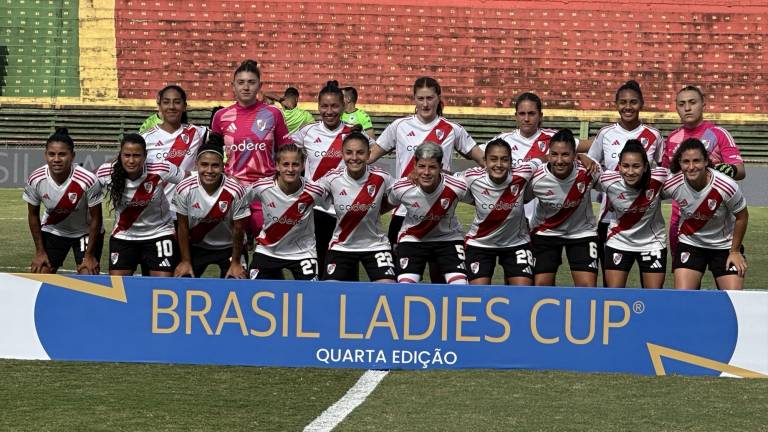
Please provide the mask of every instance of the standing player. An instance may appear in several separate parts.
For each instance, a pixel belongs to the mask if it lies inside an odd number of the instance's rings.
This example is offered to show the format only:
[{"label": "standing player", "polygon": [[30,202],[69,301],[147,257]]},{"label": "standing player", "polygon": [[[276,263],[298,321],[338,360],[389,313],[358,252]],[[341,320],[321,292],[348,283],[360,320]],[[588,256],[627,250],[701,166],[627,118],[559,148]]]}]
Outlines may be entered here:
[{"label": "standing player", "polygon": [[[629,80],[616,91],[615,102],[620,117],[617,123],[604,127],[600,130],[591,145],[588,154],[592,159],[601,164],[604,171],[614,171],[618,170],[619,155],[627,140],[634,139],[639,140],[646,152],[648,160],[659,163],[663,144],[660,132],[656,129],[642,123],[639,116],[644,104],[643,94],[637,81]],[[598,253],[601,264],[605,269],[605,260],[604,251],[608,226],[617,217],[607,204],[606,196],[603,194],[598,221]]]},{"label": "standing player", "polygon": [[533,261],[528,230],[528,225],[523,206],[524,192],[537,164],[524,163],[512,168],[511,148],[504,139],[495,139],[488,143],[485,150],[485,168],[473,168],[466,171],[460,176],[466,183],[475,205],[475,217],[466,235],[466,264],[471,284],[490,284],[497,261],[503,267],[506,285],[533,285]]},{"label": "standing player", "polygon": [[[103,238],[100,234],[102,225],[101,188],[96,178],[92,173],[73,162],[75,156],[74,143],[66,128],[59,128],[46,140],[45,153],[46,165],[35,170],[28,177],[22,197],[28,204],[28,221],[36,252],[30,268],[31,273],[56,273],[63,263],[70,249],[73,250],[78,274],[98,274]],[[39,219],[41,203],[45,208],[43,219]]]},{"label": "standing player", "polygon": [[455,210],[459,201],[467,198],[468,192],[464,182],[441,174],[441,168],[444,158],[442,146],[428,141],[415,148],[415,182],[408,178],[401,179],[394,184],[388,195],[389,202],[395,205],[399,205],[406,210],[404,221],[397,237],[396,260],[399,283],[418,283],[428,261],[435,260],[437,268],[448,284],[467,284],[463,238],[461,228],[455,216]]},{"label": "standing player", "polygon": [[375,140],[376,136],[370,116],[363,110],[355,106],[358,100],[358,93],[355,87],[348,86],[343,88],[342,89],[344,96],[344,111],[342,115],[342,121],[346,124],[353,125],[360,125],[362,129],[371,139]]},{"label": "standing player", "polygon": [[564,129],[559,131],[551,138],[548,156],[548,163],[538,167],[529,185],[527,196],[538,198],[537,206],[531,221],[534,262],[534,277],[536,286],[551,286],[555,284],[555,275],[561,262],[562,250],[565,248],[575,286],[596,287],[598,269],[597,260],[598,256],[595,219],[591,203],[590,192],[599,175],[599,170],[590,175],[584,165],[576,159],[576,142],[570,130]]},{"label": "standing player", "polygon": [[618,171],[610,170],[603,173],[596,188],[604,192],[608,203],[615,212],[615,216],[606,230],[605,259],[604,264],[605,286],[614,288],[625,287],[629,272],[636,260],[640,271],[641,283],[644,288],[661,288],[665,280],[667,252],[664,220],[661,211],[661,189],[670,172],[663,168],[652,168],[648,157],[647,148],[639,139],[628,139],[619,154]]},{"label": "standing player", "polygon": [[296,280],[317,280],[319,275],[316,252],[313,214],[313,207],[324,199],[326,192],[321,186],[302,178],[305,162],[304,150],[294,144],[287,144],[277,149],[277,175],[273,178],[260,180],[253,184],[250,191],[251,197],[262,204],[264,211],[264,225],[256,241],[256,246],[250,268],[250,279],[283,279],[283,269],[289,269]]},{"label": "standing player", "polygon": [[220,135],[212,134],[208,142],[199,148],[196,162],[197,174],[182,180],[177,186],[171,209],[177,213],[180,261],[175,271],[175,276],[189,276],[200,277],[209,265],[218,265],[221,277],[242,279],[246,276],[242,258],[242,249],[244,241],[243,223],[250,215],[249,204],[245,189],[235,180],[223,174],[223,140]]},{"label": "standing player", "polygon": [[311,113],[298,107],[300,95],[298,89],[289,86],[285,91],[283,97],[278,97],[264,93],[266,99],[279,103],[282,108],[281,110],[289,133],[292,133],[304,126],[316,122]]},{"label": "standing player", "polygon": [[[245,60],[235,71],[232,85],[236,100],[235,104],[217,111],[211,123],[211,130],[224,136],[225,162],[224,174],[237,180],[245,187],[263,178],[272,178],[275,173],[275,151],[281,146],[292,142],[280,110],[273,106],[265,104],[257,99],[261,86],[261,73],[255,60]],[[262,212],[259,200],[251,203],[251,219],[247,229],[254,234],[260,231],[262,224]]]},{"label": "standing player", "polygon": [[[692,86],[686,86],[676,95],[676,108],[682,123],[681,127],[671,132],[666,139],[665,147],[662,157],[662,166],[671,168],[671,161],[681,143],[690,138],[697,138],[702,142],[715,169],[736,180],[743,180],[746,175],[745,167],[738,148],[730,134],[724,129],[709,121],[705,121],[703,116],[705,105],[703,92],[699,88]],[[670,247],[674,256],[678,241],[678,230],[680,223],[680,207],[678,203],[673,201],[672,213],[670,220]]]},{"label": "standing player", "polygon": [[344,138],[342,149],[345,166],[341,166],[331,171],[320,179],[320,183],[328,192],[338,219],[330,244],[323,278],[327,280],[358,281],[359,264],[362,263],[371,281],[378,282],[395,282],[395,273],[390,243],[380,227],[380,213],[389,208],[386,196],[393,182],[391,176],[379,168],[368,166],[367,161],[370,156],[369,137],[359,132],[353,132]]},{"label": "standing player", "polygon": [[668,178],[663,187],[663,196],[673,198],[680,206],[679,244],[673,255],[673,265],[676,289],[698,289],[707,266],[712,273],[719,288],[726,290],[739,290],[743,288],[747,265],[742,246],[748,223],[747,204],[738,184],[729,176],[712,168],[705,145],[697,138],[689,138],[680,144],[671,161],[671,171],[675,174]]},{"label": "standing player", "polygon": [[[167,161],[178,167],[187,174],[193,170],[195,165],[195,155],[201,144],[205,141],[208,130],[204,127],[188,124],[186,116],[187,102],[187,96],[184,90],[178,85],[168,85],[159,91],[157,97],[158,109],[163,119],[161,123],[150,128],[142,134],[147,144],[147,163],[158,163]],[[176,184],[165,183],[164,188],[165,194],[170,204],[174,196]]]},{"label": "standing player", "polygon": [[184,178],[184,172],[170,162],[152,163],[147,162],[146,144],[142,136],[137,134],[126,134],[121,141],[119,154],[116,161],[103,164],[97,171],[97,177],[103,188],[108,191],[110,203],[115,214],[115,220],[110,239],[110,275],[129,276],[133,274],[138,264],[149,270],[149,276],[171,276],[178,257],[171,212],[162,187],[165,182],[176,184]]}]

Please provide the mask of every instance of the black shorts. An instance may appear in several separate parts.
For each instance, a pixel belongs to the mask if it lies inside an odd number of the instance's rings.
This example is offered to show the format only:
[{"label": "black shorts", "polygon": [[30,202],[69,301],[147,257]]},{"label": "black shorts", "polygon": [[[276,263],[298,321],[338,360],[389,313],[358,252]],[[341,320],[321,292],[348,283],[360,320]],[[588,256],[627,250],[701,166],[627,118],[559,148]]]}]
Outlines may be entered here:
[{"label": "black shorts", "polygon": [[466,266],[469,280],[481,278],[492,278],[496,264],[497,258],[504,271],[504,275],[505,279],[513,277],[524,277],[533,278],[533,257],[529,243],[517,246],[497,249],[484,248],[470,245],[466,246]]},{"label": "black shorts", "polygon": [[[72,250],[76,264],[80,265],[84,257],[88,244],[88,234],[78,237],[64,237],[43,231],[42,234],[43,246],[52,268],[58,268],[62,266],[65,259],[70,250]],[[94,245],[93,255],[99,262],[102,252],[103,240]]]},{"label": "black shorts", "polygon": [[[195,246],[191,246],[191,254],[194,277],[200,278],[209,265],[219,266],[220,272],[219,278],[223,278],[226,274],[229,268],[231,262],[232,248],[218,249],[209,249]],[[241,262],[245,269],[247,266],[242,255]]]},{"label": "black shorts", "polygon": [[577,239],[563,239],[559,237],[552,236],[534,235],[532,238],[532,249],[534,257],[534,274],[539,274],[556,273],[559,267],[562,263],[562,250],[565,249],[569,265],[571,271],[581,271],[594,273],[598,273],[598,258],[597,237],[593,236]]},{"label": "black shorts", "polygon": [[383,279],[388,279],[395,280],[396,278],[392,254],[390,250],[366,252],[347,252],[330,250],[326,256],[326,263],[323,275],[323,280],[351,281],[359,281],[359,263],[362,263],[367,273],[369,280],[373,281]]},{"label": "black shorts", "polygon": [[604,266],[605,270],[615,270],[629,272],[636,261],[641,273],[665,273],[667,261],[667,248],[639,252],[623,251],[605,245],[605,259]]},{"label": "black shorts", "polygon": [[[715,278],[727,275],[737,275],[738,272],[734,266],[726,270],[726,264],[729,253],[729,249],[709,249],[690,245],[680,242],[673,258],[673,270],[680,268],[692,269],[702,273],[704,273],[708,267]],[[744,253],[743,245],[740,252]]]},{"label": "black shorts", "polygon": [[135,271],[140,263],[144,269],[150,271],[173,272],[174,269],[178,262],[178,246],[175,238],[173,234],[148,240],[124,240],[113,237],[110,237],[110,245],[109,270],[126,270]]},{"label": "black shorts", "polygon": [[396,252],[396,263],[398,275],[403,274],[422,274],[428,262],[434,262],[437,266],[441,274],[456,273],[466,274],[465,257],[463,242],[459,241],[408,242],[404,242],[397,245]]},{"label": "black shorts", "polygon": [[249,277],[252,279],[284,280],[283,269],[289,270],[292,274],[295,280],[318,280],[318,261],[314,258],[309,258],[297,260],[287,260],[273,257],[259,253],[254,253],[249,269]]}]

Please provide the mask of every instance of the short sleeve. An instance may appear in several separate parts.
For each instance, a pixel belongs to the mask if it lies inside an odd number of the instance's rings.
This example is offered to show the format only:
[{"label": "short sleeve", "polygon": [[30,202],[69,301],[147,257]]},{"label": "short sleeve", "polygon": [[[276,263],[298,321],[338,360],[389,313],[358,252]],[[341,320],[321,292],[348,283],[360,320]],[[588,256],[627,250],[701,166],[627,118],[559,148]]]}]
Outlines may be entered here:
[{"label": "short sleeve", "polygon": [[381,135],[378,138],[376,142],[378,146],[382,148],[384,151],[389,152],[395,148],[397,140],[396,134],[397,126],[395,121],[385,128]]},{"label": "short sleeve", "polygon": [[164,164],[169,170],[166,174],[165,172],[163,180],[173,184],[176,184],[183,180],[185,176],[185,172],[175,165],[166,161],[165,160]]},{"label": "short sleeve", "polygon": [[464,155],[469,155],[472,149],[477,145],[475,141],[463,127],[459,126],[458,128],[453,128],[456,135],[456,139],[454,144],[454,148],[458,151]]},{"label": "short sleeve", "polygon": [[735,193],[726,201],[726,205],[729,210],[734,214],[744,210],[747,206],[746,200],[740,188],[737,186],[735,189]]},{"label": "short sleeve", "polygon": [[595,161],[600,164],[604,164],[603,142],[604,138],[604,132],[601,130],[593,141],[586,155]]},{"label": "short sleeve", "polygon": [[249,199],[250,195],[247,190],[239,200],[235,200],[235,207],[233,211],[232,218],[234,220],[238,220],[246,218],[251,215],[250,205],[250,201]]},{"label": "short sleeve", "polygon": [[742,164],[743,160],[739,149],[729,132],[722,128],[717,128],[718,136],[718,148],[723,162],[730,164]]},{"label": "short sleeve", "polygon": [[41,202],[40,197],[35,187],[31,184],[28,181],[25,185],[24,190],[22,195],[22,199],[28,203],[34,206],[40,206]]},{"label": "short sleeve", "polygon": [[308,127],[304,126],[295,131],[294,133],[290,135],[290,137],[293,143],[300,147],[304,147],[304,141],[307,135]]},{"label": "short sleeve", "polygon": [[389,189],[387,195],[388,202],[393,205],[396,206],[400,205],[402,201],[401,202],[401,197],[399,193],[396,193],[395,188],[395,183]]},{"label": "short sleeve", "polygon": [[362,110],[358,110],[358,122],[362,127],[365,130],[372,129],[373,127],[372,121],[370,117],[366,112]]},{"label": "short sleeve", "polygon": [[86,191],[88,207],[94,207],[101,204],[103,201],[103,196],[101,184],[97,181],[94,181],[93,185]]},{"label": "short sleeve", "polygon": [[178,185],[175,189],[173,197],[171,201],[170,210],[178,214],[186,216],[189,212],[186,204],[186,194],[179,191]]},{"label": "short sleeve", "polygon": [[274,140],[277,147],[280,147],[284,145],[289,144],[293,141],[289,133],[285,120],[281,111],[273,107],[273,114],[275,118],[274,135]]}]

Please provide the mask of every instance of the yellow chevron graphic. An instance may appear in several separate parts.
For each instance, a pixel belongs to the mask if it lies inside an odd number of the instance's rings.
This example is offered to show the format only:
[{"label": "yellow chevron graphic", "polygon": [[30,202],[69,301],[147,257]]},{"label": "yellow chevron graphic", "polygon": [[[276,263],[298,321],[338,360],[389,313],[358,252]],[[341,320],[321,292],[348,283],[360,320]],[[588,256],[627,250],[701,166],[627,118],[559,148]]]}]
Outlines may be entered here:
[{"label": "yellow chevron graphic", "polygon": [[743,378],[768,378],[768,375],[734,366],[699,356],[687,353],[663,346],[647,343],[647,347],[657,376],[665,376],[666,372],[662,361],[662,357],[668,358],[698,366],[726,373]]},{"label": "yellow chevron graphic", "polygon": [[13,273],[14,276],[20,277],[45,283],[67,289],[121,302],[127,303],[127,298],[122,278],[118,276],[111,276],[111,286],[108,286],[86,281],[76,279],[65,276],[52,274],[39,274]]}]

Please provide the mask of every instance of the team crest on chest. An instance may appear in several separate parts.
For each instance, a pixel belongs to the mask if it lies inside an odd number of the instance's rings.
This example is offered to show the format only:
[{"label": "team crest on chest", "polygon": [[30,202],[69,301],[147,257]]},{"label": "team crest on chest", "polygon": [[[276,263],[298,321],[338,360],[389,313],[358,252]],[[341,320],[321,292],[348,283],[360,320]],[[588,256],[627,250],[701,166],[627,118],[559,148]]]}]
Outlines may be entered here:
[{"label": "team crest on chest", "polygon": [[218,204],[220,211],[224,213],[227,211],[228,207],[228,202],[226,201],[219,201]]},{"label": "team crest on chest", "polygon": [[367,185],[367,191],[370,197],[371,195],[371,197],[375,196],[376,190],[376,186],[374,185]]},{"label": "team crest on chest", "polygon": [[297,206],[299,212],[303,214],[305,212],[306,208],[306,204],[302,202],[299,202]]},{"label": "team crest on chest", "polygon": [[439,129],[436,129],[435,131],[435,135],[438,140],[441,141],[442,141],[445,135],[443,131]]},{"label": "team crest on chest", "polygon": [[264,131],[266,128],[266,121],[263,119],[257,119],[256,121],[256,125],[259,131]]},{"label": "team crest on chest", "polygon": [[688,252],[681,252],[680,257],[682,263],[686,263],[689,259],[690,257],[690,253]]},{"label": "team crest on chest", "polygon": [[147,193],[151,193],[153,189],[153,184],[150,182],[145,182],[143,186],[145,190]]},{"label": "team crest on chest", "polygon": [[68,198],[72,204],[76,203],[78,196],[76,192],[69,192],[68,194]]},{"label": "team crest on chest", "polygon": [[185,144],[189,144],[190,138],[188,135],[182,133],[181,138],[184,143]]},{"label": "team crest on chest", "polygon": [[451,200],[447,198],[441,198],[440,203],[441,207],[444,209],[448,209],[451,203]]},{"label": "team crest on chest", "polygon": [[654,196],[655,192],[655,191],[651,189],[647,189],[645,193],[646,197],[648,200],[652,200]]},{"label": "team crest on chest", "polygon": [[648,143],[648,139],[644,137],[640,139],[641,144],[645,147]]},{"label": "team crest on chest", "polygon": [[713,199],[708,199],[707,201],[707,205],[710,210],[715,210],[715,209],[717,206],[717,201]]},{"label": "team crest on chest", "polygon": [[400,258],[399,262],[400,264],[401,269],[403,269],[407,268],[409,260],[409,258]]},{"label": "team crest on chest", "polygon": [[584,193],[585,189],[585,184],[581,182],[580,182],[578,183],[577,184],[577,188],[579,192],[580,193]]},{"label": "team crest on chest", "polygon": [[538,141],[538,146],[541,152],[544,152],[546,148],[546,142],[544,141]]},{"label": "team crest on chest", "polygon": [[613,256],[613,261],[615,265],[617,265],[621,262],[623,258],[623,254],[619,253],[614,253]]},{"label": "team crest on chest", "polygon": [[519,186],[515,184],[513,184],[510,188],[511,192],[513,195],[517,195],[519,191]]}]

